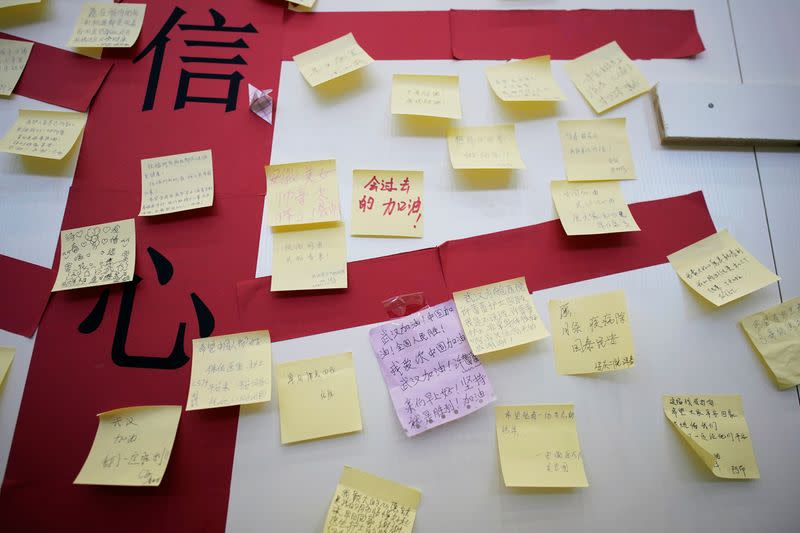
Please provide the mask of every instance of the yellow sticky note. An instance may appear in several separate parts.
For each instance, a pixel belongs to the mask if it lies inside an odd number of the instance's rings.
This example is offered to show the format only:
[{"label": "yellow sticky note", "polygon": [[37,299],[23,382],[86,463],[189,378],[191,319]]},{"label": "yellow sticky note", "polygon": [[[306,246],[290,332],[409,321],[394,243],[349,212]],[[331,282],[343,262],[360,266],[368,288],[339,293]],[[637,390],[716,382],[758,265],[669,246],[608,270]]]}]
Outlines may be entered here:
[{"label": "yellow sticky note", "polygon": [[360,431],[362,427],[359,399],[351,352],[282,363],[278,367],[278,395],[280,418],[281,440],[283,444]]},{"label": "yellow sticky note", "polygon": [[449,128],[447,134],[448,147],[451,163],[454,169],[525,169],[517,144],[514,123],[494,126]]},{"label": "yellow sticky note", "polygon": [[372,63],[373,59],[359,46],[351,32],[339,38],[297,55],[293,59],[306,81],[313,87],[357,70]]},{"label": "yellow sticky note", "polygon": [[596,113],[600,114],[610,109],[650,90],[651,86],[636,66],[618,45],[616,40],[567,63],[565,67],[572,81]]},{"label": "yellow sticky note", "polygon": [[338,223],[333,226],[314,229],[273,232],[273,253],[271,291],[280,291],[347,288],[346,238],[344,224]]},{"label": "yellow sticky note", "polygon": [[[420,499],[422,494],[417,490],[351,467],[345,466],[328,511],[323,531],[325,533],[342,533],[376,531],[389,531],[397,533],[411,533]],[[368,528],[364,524],[373,524],[377,529]]]},{"label": "yellow sticky note", "polygon": [[668,256],[669,261],[681,279],[694,290],[709,301],[718,306],[731,302],[781,279],[769,270],[739,244],[725,229],[721,231]]},{"label": "yellow sticky note", "polygon": [[786,389],[800,384],[800,296],[766,310],[748,316],[741,320],[741,325],[760,354],[781,389]]},{"label": "yellow sticky note", "polygon": [[588,235],[636,231],[640,230],[625,201],[619,182],[583,182],[551,181],[551,194],[562,225],[567,235]]},{"label": "yellow sticky note", "polygon": [[461,118],[461,108],[458,76],[438,75],[424,75],[394,74],[392,80],[391,103],[391,113],[398,115],[410,115],[457,119]]},{"label": "yellow sticky note", "polygon": [[141,160],[142,192],[140,216],[158,215],[206,207],[213,205],[214,191],[214,179],[211,149],[195,152],[179,154]]},{"label": "yellow sticky note", "polygon": [[297,6],[301,6],[309,9],[313,7],[316,1],[317,0],[293,0],[288,2],[289,6],[288,5],[289,9],[293,10],[297,8]]},{"label": "yellow sticky note", "polygon": [[191,376],[186,411],[193,410],[256,403],[269,401],[271,397],[271,345],[269,331],[262,330],[249,332],[203,338],[193,339],[193,346]]},{"label": "yellow sticky note", "polygon": [[351,223],[351,234],[361,236],[423,237],[423,171],[367,170],[353,170],[353,177]]},{"label": "yellow sticky note", "polygon": [[12,363],[15,353],[15,348],[11,347],[4,347],[0,346],[0,387],[4,383],[4,379]]},{"label": "yellow sticky note", "polygon": [[41,3],[41,0],[0,0],[0,8],[31,4],[37,3]]},{"label": "yellow sticky note", "polygon": [[613,371],[633,367],[635,359],[632,333],[624,290],[616,291],[563,300],[550,300],[549,311],[552,322],[556,368],[559,374],[580,374]]},{"label": "yellow sticky note", "polygon": [[147,4],[86,3],[82,6],[81,12],[67,46],[76,47],[129,48],[135,43],[140,33]]},{"label": "yellow sticky note", "polygon": [[265,167],[267,184],[268,220],[269,226],[284,226],[339,221],[341,217],[340,210],[339,191],[335,160],[314,161],[271,165]]},{"label": "yellow sticky note", "polygon": [[72,148],[83,130],[88,116],[84,113],[52,111],[20,110],[16,121],[12,127],[0,141],[0,151],[16,154],[51,159],[63,159]]},{"label": "yellow sticky note", "polygon": [[626,118],[616,118],[614,119],[577,120],[560,120],[558,124],[567,181],[619,180],[636,179],[634,167],[626,129]]},{"label": "yellow sticky note", "polygon": [[60,267],[52,291],[57,291],[125,282],[133,280],[136,248],[135,235],[135,224],[133,218],[119,221],[61,231]]},{"label": "yellow sticky note", "polygon": [[163,405],[159,406],[142,406],[123,408],[97,414],[99,422],[97,433],[87,458],[73,484],[86,485],[158,486],[161,482],[168,464],[181,414],[181,405]]},{"label": "yellow sticky note", "polygon": [[27,63],[33,44],[32,42],[0,39],[0,95],[10,95],[13,91]]},{"label": "yellow sticky note", "polygon": [[510,102],[549,101],[558,101],[566,99],[552,75],[549,55],[544,55],[527,59],[507,62],[499,65],[487,67],[486,74],[490,85],[495,93],[501,100]]},{"label": "yellow sticky note", "polygon": [[461,323],[473,354],[478,355],[496,351],[532,342],[550,336],[539,316],[529,292],[524,276],[452,293]]},{"label": "yellow sticky note", "polygon": [[751,437],[744,415],[741,396],[736,395],[663,395],[663,407],[665,415],[715,476],[728,479],[758,479],[760,475],[752,445]]},{"label": "yellow sticky note", "polygon": [[495,407],[497,440],[502,473],[506,487],[588,487],[577,431],[573,404],[539,404],[534,405],[508,405]]}]

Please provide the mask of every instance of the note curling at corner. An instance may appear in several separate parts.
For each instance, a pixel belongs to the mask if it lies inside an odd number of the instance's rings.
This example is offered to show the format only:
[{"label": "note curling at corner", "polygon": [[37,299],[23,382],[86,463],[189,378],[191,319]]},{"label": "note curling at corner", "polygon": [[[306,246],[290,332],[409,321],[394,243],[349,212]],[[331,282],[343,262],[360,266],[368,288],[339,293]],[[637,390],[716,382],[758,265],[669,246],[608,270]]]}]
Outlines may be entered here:
[{"label": "note curling at corner", "polygon": [[724,229],[668,256],[670,264],[682,280],[697,293],[716,306],[721,306],[736,300],[780,280],[780,278],[768,269],[752,255]]},{"label": "note curling at corner", "polygon": [[88,456],[73,484],[84,485],[159,486],[167,468],[181,415],[181,405],[160,405],[158,406],[139,406],[122,408],[98,414],[98,429]]},{"label": "note curling at corner", "polygon": [[740,324],[780,389],[789,389],[800,384],[800,297],[796,297],[768,309],[753,314],[741,319]]},{"label": "note curling at corner", "polygon": [[0,38],[0,95],[5,96],[11,95],[24,70],[30,55],[34,43],[26,41],[21,41],[5,39]]},{"label": "note curling at corner", "polygon": [[459,86],[459,77],[450,75],[428,75],[394,74],[392,79],[391,96],[391,112],[395,115],[403,115],[420,116],[451,119],[460,119],[462,115]]},{"label": "note curling at corner", "polygon": [[751,434],[744,416],[742,398],[737,395],[663,395],[663,410],[666,417],[716,477],[727,479],[759,479],[760,475],[753,448]]},{"label": "note curling at corner", "polygon": [[294,56],[293,59],[303,76],[311,87],[315,87],[365,67],[374,61],[358,43],[351,32],[339,38],[333,40]]},{"label": "note curling at corner", "polygon": [[624,52],[615,40],[567,63],[565,68],[576,87],[597,114],[601,114],[644,93],[648,92],[651,88],[650,84],[633,62]]}]

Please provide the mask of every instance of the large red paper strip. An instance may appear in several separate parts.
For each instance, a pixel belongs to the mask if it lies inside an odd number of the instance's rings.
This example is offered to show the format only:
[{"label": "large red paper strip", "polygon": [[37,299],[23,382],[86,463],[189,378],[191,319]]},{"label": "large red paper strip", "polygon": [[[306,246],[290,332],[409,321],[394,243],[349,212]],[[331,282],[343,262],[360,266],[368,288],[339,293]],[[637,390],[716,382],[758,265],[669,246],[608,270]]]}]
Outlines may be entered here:
[{"label": "large red paper strip", "polygon": [[688,195],[631,204],[629,208],[642,231],[590,236],[566,236],[559,220],[521,228],[447,242],[440,246],[440,257],[446,284],[452,292],[525,275],[529,290],[534,291],[578,281],[665,263],[668,255],[716,232],[701,191]]},{"label": "large red paper strip", "polygon": [[348,289],[294,293],[270,292],[271,277],[239,282],[238,290],[240,320],[244,330],[269,329],[273,340],[281,340],[384,321],[386,317],[382,302],[386,297],[421,290],[431,306],[452,297],[450,292],[525,275],[530,290],[537,290],[667,262],[667,255],[716,232],[701,192],[688,195],[634,204],[629,206],[642,231],[620,234],[580,237],[567,237],[558,220],[511,230],[446,242],[438,248],[348,263]]},{"label": "large red paper strip", "polygon": [[[87,111],[94,97],[107,75],[113,64],[108,61],[95,59],[40,43],[34,42],[27,64],[13,92],[23,96],[79,111]],[[30,40],[0,32],[0,38],[23,41]]]},{"label": "large red paper strip", "polygon": [[450,16],[448,11],[372,12],[326,12],[300,13],[288,11],[284,33],[283,60],[291,60],[295,55],[351,32],[371,57],[381,60],[403,60],[452,59],[450,35]]},{"label": "large red paper strip", "polygon": [[667,10],[515,10],[475,11],[453,10],[451,16],[452,49],[454,57],[461,59],[488,59],[501,60],[530,57],[548,54],[554,59],[572,59],[615,40],[631,59],[681,58],[693,56],[703,51],[704,46],[698,32],[693,11]]}]

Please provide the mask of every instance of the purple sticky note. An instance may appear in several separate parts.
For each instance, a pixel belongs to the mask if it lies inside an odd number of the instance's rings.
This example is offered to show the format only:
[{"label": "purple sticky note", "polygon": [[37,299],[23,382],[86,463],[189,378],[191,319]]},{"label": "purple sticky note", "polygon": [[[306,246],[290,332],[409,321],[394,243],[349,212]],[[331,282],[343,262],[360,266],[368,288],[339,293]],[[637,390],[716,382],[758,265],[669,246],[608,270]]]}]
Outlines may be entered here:
[{"label": "purple sticky note", "polygon": [[382,324],[370,330],[370,340],[402,427],[409,437],[469,414],[494,401],[495,397],[492,386],[479,359],[472,353],[457,314],[454,301],[449,301]]}]

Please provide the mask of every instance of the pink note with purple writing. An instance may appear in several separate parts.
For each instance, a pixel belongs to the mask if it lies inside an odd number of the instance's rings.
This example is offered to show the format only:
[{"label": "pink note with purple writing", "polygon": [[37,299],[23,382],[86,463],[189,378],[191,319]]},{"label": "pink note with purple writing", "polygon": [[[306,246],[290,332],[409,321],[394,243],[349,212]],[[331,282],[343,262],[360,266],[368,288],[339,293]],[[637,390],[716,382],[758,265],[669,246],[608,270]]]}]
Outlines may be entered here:
[{"label": "pink note with purple writing", "polygon": [[382,324],[370,330],[370,339],[400,422],[407,435],[412,436],[469,414],[495,401],[493,388],[479,359],[472,353],[457,314],[453,299],[443,303]]}]

